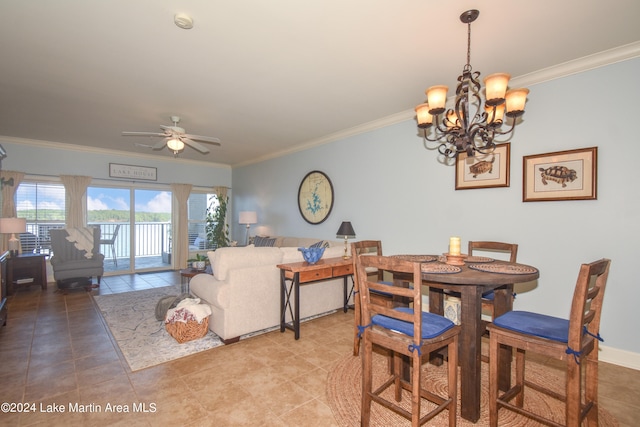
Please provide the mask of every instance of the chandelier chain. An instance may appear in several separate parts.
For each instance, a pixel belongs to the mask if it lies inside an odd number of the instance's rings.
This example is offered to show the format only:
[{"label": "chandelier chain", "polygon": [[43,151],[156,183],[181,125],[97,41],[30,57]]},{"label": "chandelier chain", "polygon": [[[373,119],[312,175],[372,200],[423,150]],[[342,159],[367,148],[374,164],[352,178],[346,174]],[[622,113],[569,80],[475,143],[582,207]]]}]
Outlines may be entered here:
[{"label": "chandelier chain", "polygon": [[470,64],[471,46],[471,22],[467,23],[468,27],[468,31],[467,50],[467,65],[470,69]]}]

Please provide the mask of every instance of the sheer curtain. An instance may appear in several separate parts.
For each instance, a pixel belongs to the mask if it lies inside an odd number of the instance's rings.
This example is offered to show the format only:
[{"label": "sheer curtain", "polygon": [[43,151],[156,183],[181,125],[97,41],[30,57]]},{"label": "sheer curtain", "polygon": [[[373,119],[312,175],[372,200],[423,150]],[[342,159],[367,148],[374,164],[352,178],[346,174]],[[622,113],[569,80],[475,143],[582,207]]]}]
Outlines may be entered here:
[{"label": "sheer curtain", "polygon": [[86,194],[87,188],[91,182],[92,178],[85,176],[79,176],[61,175],[60,178],[65,188],[66,208],[66,226],[70,228],[75,227],[84,227],[86,224],[87,215]]},{"label": "sheer curtain", "polygon": [[[15,194],[18,187],[24,178],[24,172],[8,171],[0,171],[0,180],[5,183],[2,187],[1,191],[2,195],[2,210],[1,208],[2,216],[4,218],[16,217]],[[2,252],[8,248],[8,241],[11,236],[4,234],[6,235],[2,235]],[[10,185],[9,182],[13,182],[13,185]]]},{"label": "sheer curtain", "polygon": [[171,184],[171,188],[173,196],[172,199],[172,240],[172,256],[174,268],[183,269],[187,267],[188,247],[188,199],[192,188],[192,184]]}]

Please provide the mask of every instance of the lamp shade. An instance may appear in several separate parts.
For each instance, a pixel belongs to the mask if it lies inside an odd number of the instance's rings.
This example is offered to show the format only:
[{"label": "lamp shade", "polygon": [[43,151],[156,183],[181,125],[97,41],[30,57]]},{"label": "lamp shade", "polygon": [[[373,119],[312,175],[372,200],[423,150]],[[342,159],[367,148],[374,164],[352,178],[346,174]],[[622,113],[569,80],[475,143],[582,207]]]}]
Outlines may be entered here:
[{"label": "lamp shade", "polygon": [[440,114],[445,111],[445,103],[446,105],[448,86],[439,85],[430,87],[426,92],[427,98],[427,102],[430,107],[430,113],[434,115]]},{"label": "lamp shade", "polygon": [[506,73],[496,73],[488,76],[484,79],[486,90],[486,104],[490,106],[500,105],[504,102],[505,95],[510,77],[510,75]]},{"label": "lamp shade", "polygon": [[26,231],[26,218],[0,218],[0,233],[7,234],[22,233]]},{"label": "lamp shade", "polygon": [[506,94],[506,115],[509,117],[517,117],[524,114],[526,100],[529,90],[525,88],[520,88],[509,90]]},{"label": "lamp shade", "polygon": [[240,211],[239,214],[239,224],[256,224],[257,222],[257,213],[254,211]]},{"label": "lamp shade", "polygon": [[418,126],[422,128],[426,128],[432,125],[433,120],[433,116],[429,112],[429,106],[426,102],[415,107],[416,115],[418,123]]},{"label": "lamp shade", "polygon": [[343,222],[342,222],[337,232],[337,237],[340,238],[354,238],[356,237],[355,232],[350,221],[345,221]]}]

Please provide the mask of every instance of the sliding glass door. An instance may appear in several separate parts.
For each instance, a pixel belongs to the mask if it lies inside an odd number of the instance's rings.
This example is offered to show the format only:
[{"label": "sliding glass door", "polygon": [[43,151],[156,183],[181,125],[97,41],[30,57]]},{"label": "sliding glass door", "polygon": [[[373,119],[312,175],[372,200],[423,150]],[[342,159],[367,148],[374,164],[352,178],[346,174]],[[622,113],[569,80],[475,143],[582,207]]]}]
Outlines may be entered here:
[{"label": "sliding glass door", "polygon": [[171,264],[166,254],[170,254],[171,196],[171,192],[166,191],[136,189],[134,193],[134,212],[135,230],[133,247],[135,256],[134,260],[135,270],[169,268]]},{"label": "sliding glass door", "polygon": [[102,240],[101,251],[105,256],[105,273],[114,272],[119,273],[143,271],[152,271],[171,268],[170,247],[171,196],[170,191],[129,188],[103,187],[88,187],[87,194],[88,223],[101,227]]}]

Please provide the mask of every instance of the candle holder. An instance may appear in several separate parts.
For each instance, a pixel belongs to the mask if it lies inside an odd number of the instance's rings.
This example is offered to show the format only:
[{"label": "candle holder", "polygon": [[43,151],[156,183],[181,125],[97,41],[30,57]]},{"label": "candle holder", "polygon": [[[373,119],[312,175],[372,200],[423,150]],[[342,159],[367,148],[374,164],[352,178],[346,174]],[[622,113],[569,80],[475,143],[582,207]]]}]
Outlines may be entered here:
[{"label": "candle holder", "polygon": [[461,266],[464,265],[464,259],[466,259],[468,255],[464,254],[454,255],[448,254],[450,253],[446,253],[442,255],[445,257],[445,263],[449,265]]}]

